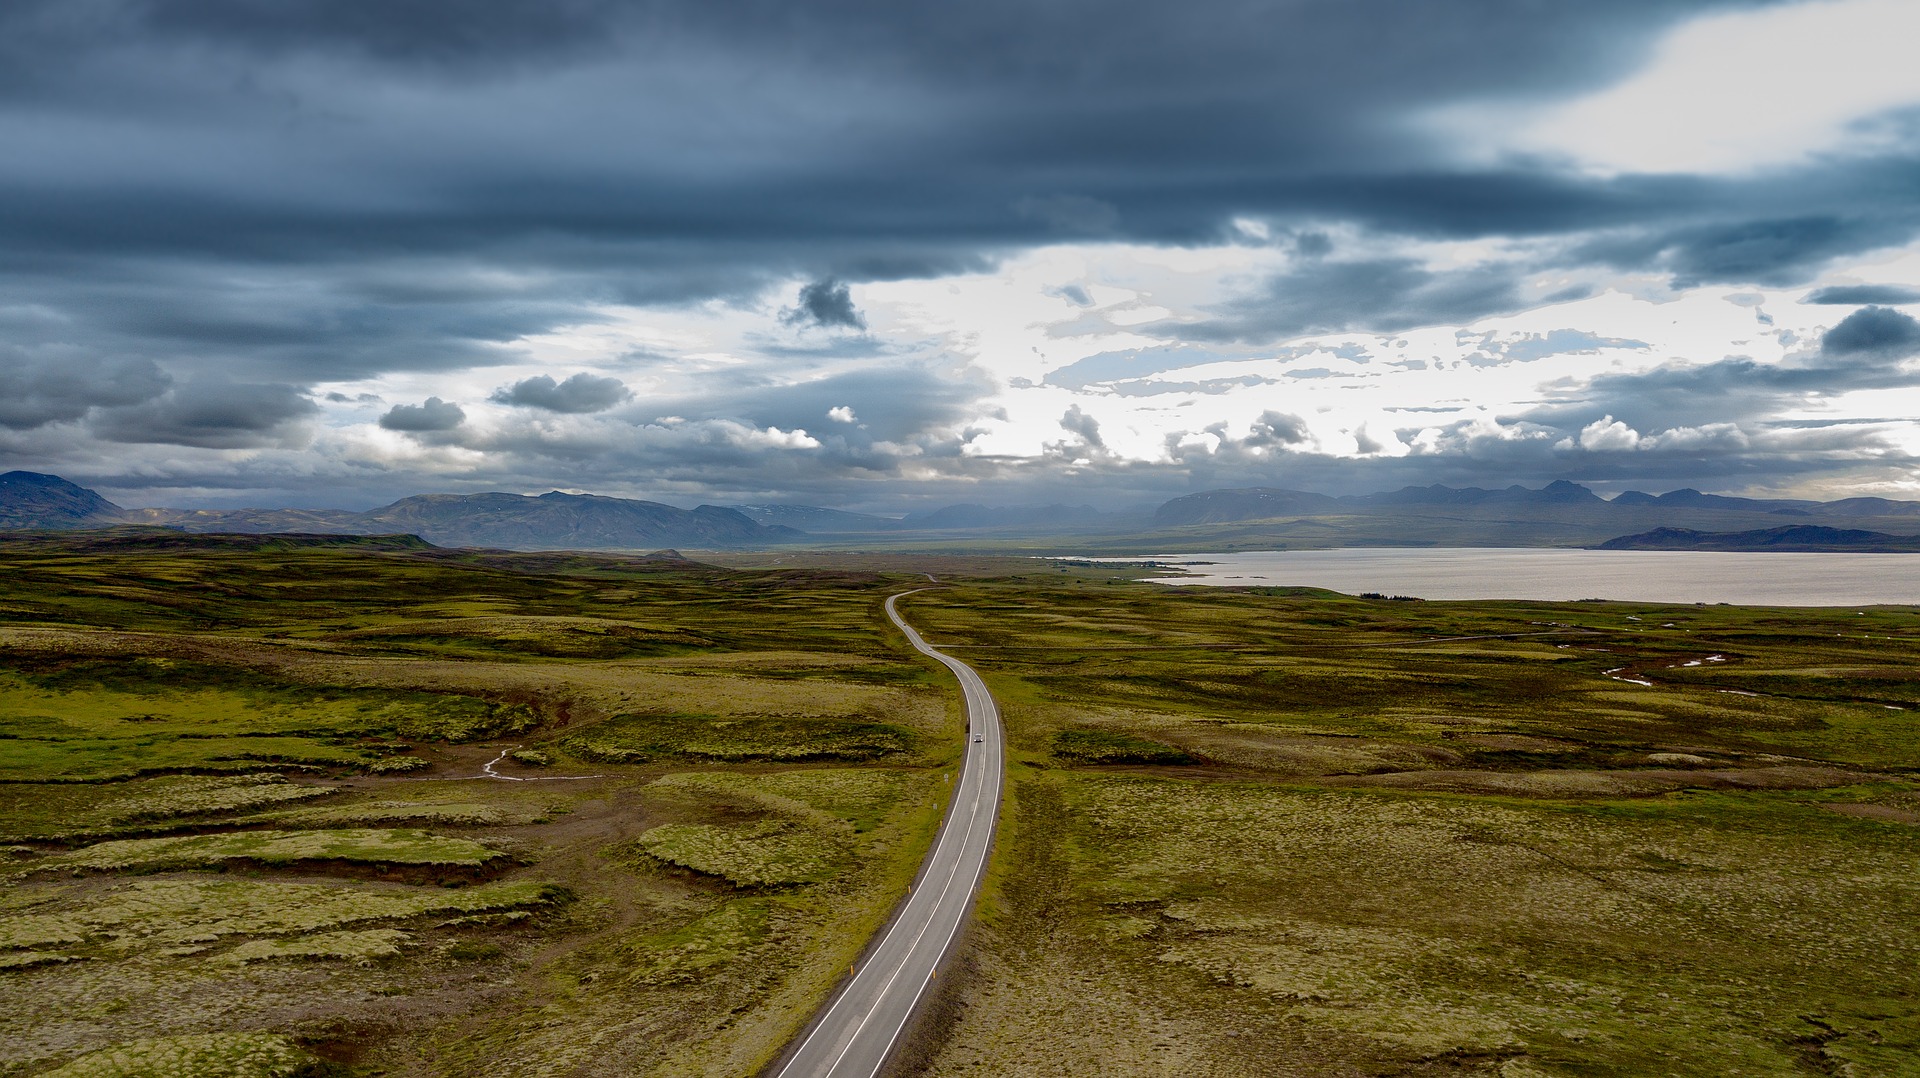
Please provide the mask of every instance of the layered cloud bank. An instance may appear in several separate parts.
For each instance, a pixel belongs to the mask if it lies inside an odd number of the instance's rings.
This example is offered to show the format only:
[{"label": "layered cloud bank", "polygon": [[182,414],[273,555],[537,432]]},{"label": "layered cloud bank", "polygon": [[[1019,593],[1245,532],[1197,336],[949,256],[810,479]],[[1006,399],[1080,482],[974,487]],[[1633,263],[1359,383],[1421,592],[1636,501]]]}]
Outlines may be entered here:
[{"label": "layered cloud bank", "polygon": [[1547,480],[1831,495],[1914,491],[1920,450],[1920,80],[1874,56],[1920,31],[1920,10],[1883,0],[1806,3],[1426,4],[1408,2],[904,6],[726,3],[247,3],[28,0],[0,14],[0,406],[0,465],[74,475],[124,503],[372,505],[418,489],[579,489],[671,500],[796,501],[879,508],[970,498],[1137,502],[1208,486],[1269,484],[1329,490]]}]

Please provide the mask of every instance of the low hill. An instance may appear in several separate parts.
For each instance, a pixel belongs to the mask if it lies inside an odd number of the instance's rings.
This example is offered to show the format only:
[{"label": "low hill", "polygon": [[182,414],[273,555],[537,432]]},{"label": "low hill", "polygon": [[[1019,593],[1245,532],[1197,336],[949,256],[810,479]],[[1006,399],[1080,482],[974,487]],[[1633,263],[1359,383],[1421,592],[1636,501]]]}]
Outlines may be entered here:
[{"label": "low hill", "polygon": [[1157,525],[1172,526],[1217,523],[1339,511],[1341,502],[1327,495],[1280,488],[1245,488],[1207,491],[1169,500],[1156,510],[1154,520]]},{"label": "low hill", "polygon": [[1606,506],[1606,502],[1584,486],[1562,480],[1537,490],[1515,485],[1503,489],[1455,488],[1437,484],[1424,487],[1409,486],[1393,491],[1339,497],[1282,488],[1249,488],[1206,491],[1173,499],[1160,506],[1154,518],[1156,524],[1168,526],[1220,523],[1367,510],[1406,508],[1527,507],[1550,508]]},{"label": "low hill", "polygon": [[794,528],[762,526],[736,510],[706,504],[689,510],[654,502],[552,492],[537,496],[496,493],[469,495],[416,495],[357,516],[352,531],[411,532],[439,545],[501,547],[511,549],[623,549],[673,547],[717,548],[770,545],[801,536]]},{"label": "low hill", "polygon": [[160,508],[126,510],[125,519],[130,523],[145,524],[196,532],[265,533],[303,533],[308,534],[353,533],[360,514],[352,510],[290,509],[189,510]]},{"label": "low hill", "polygon": [[1813,552],[1920,552],[1920,536],[1906,536],[1856,529],[1844,529],[1812,525],[1795,525],[1737,532],[1704,532],[1680,528],[1659,528],[1646,532],[1614,538],[1598,545],[1596,549],[1610,550],[1784,551]]},{"label": "low hill", "polygon": [[680,546],[703,549],[771,546],[803,536],[793,527],[761,524],[733,509],[708,504],[689,510],[655,502],[554,492],[532,497],[500,492],[469,495],[430,494],[410,497],[370,511],[289,509],[191,510],[163,509],[124,510],[95,493],[56,476],[17,471],[0,475],[0,530],[51,530],[140,525],[169,532],[322,536],[414,536],[438,546],[531,549],[647,550]]},{"label": "low hill", "polygon": [[893,527],[902,530],[943,531],[1021,528],[1039,530],[1069,529],[1098,525],[1104,514],[1090,506],[1070,506],[1059,504],[1039,506],[989,506],[963,502],[922,513],[910,513]]},{"label": "low hill", "polygon": [[0,475],[0,529],[58,529],[88,527],[121,522],[125,516],[122,509],[93,491],[54,475],[24,471],[11,471]]},{"label": "low hill", "polygon": [[1368,506],[1468,506],[1491,505],[1534,506],[1594,506],[1606,503],[1588,487],[1564,480],[1556,480],[1537,490],[1516,484],[1502,489],[1490,489],[1474,487],[1454,488],[1438,484],[1422,487],[1408,486],[1396,491],[1341,498],[1340,502]]},{"label": "low hill", "polygon": [[0,546],[12,549],[53,550],[81,554],[218,550],[271,552],[299,550],[331,549],[389,553],[418,553],[437,549],[416,535],[367,535],[280,533],[190,533],[170,528],[142,526],[116,526],[88,530],[28,531],[0,534]]},{"label": "low hill", "polygon": [[1820,508],[1825,513],[1838,516],[1920,516],[1920,502],[1894,500],[1878,497],[1855,497],[1822,504]]},{"label": "low hill", "polygon": [[1365,494],[1336,496],[1281,488],[1247,488],[1204,491],[1168,500],[1155,512],[1155,523],[1164,526],[1207,524],[1338,514],[1441,510],[1515,512],[1523,519],[1567,518],[1572,513],[1584,520],[1605,520],[1609,514],[1638,523],[1649,514],[1666,515],[1674,527],[1700,519],[1701,515],[1758,514],[1829,519],[1920,516],[1920,503],[1864,496],[1831,502],[1725,496],[1685,488],[1656,495],[1632,489],[1607,500],[1580,484],[1560,479],[1537,489],[1516,485],[1498,489],[1471,487],[1459,488],[1436,484]]},{"label": "low hill", "polygon": [[843,533],[880,531],[895,528],[899,522],[893,518],[821,507],[800,505],[732,505],[725,507],[737,511],[763,526],[783,526],[811,533]]},{"label": "low hill", "polygon": [[1707,494],[1693,488],[1683,488],[1655,496],[1639,491],[1627,491],[1615,497],[1612,503],[1619,505],[1721,509],[1779,514],[1806,515],[1808,510],[1821,507],[1822,503],[1793,499],[1760,499]]}]

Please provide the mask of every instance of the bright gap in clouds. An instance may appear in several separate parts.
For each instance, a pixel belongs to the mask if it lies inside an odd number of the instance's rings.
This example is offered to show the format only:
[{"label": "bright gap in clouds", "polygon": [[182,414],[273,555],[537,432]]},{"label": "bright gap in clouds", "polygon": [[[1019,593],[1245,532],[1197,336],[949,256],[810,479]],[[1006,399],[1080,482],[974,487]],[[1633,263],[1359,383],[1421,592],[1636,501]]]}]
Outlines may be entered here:
[{"label": "bright gap in clouds", "polygon": [[[839,469],[867,488],[840,503],[887,510],[901,483],[1032,475],[1037,467],[1076,477],[1182,469],[1198,484],[1337,483],[1337,479],[1287,478],[1335,460],[1425,458],[1507,477],[1566,473],[1653,485],[1700,485],[1728,454],[1770,454],[1791,467],[1767,489],[1791,493],[1810,454],[1832,468],[1872,470],[1878,483],[1907,481],[1876,462],[1920,438],[1901,379],[1820,361],[1822,336],[1861,308],[1805,298],[1868,281],[1893,297],[1920,292],[1920,242],[1794,287],[1673,289],[1659,277],[1615,277],[1587,294],[1513,311],[1383,333],[1361,329],[1271,339],[1190,335],[1211,318],[1271,299],[1271,280],[1294,281],[1295,257],[1287,245],[1174,249],[1122,244],[1061,244],[1006,257],[990,271],[854,285],[850,297],[866,325],[861,331],[794,326],[781,317],[805,281],[790,281],[749,302],[670,309],[610,306],[580,324],[516,342],[514,363],[331,386],[323,448],[361,465],[456,476],[488,464],[477,456],[568,461],[571,475],[651,474],[640,463],[678,452],[697,462],[672,480],[704,491],[716,464],[745,469],[734,483],[757,499],[775,496],[761,472]],[[617,382],[631,392],[609,407],[579,413],[513,405],[513,390],[543,371],[586,372],[585,383]],[[395,403],[416,411],[432,396],[458,405],[464,420],[451,428],[409,433],[376,422]],[[1436,267],[1508,252],[1423,246]],[[944,394],[909,420],[893,414],[918,393]]]},{"label": "bright gap in clouds", "polygon": [[1543,110],[1481,105],[1445,109],[1435,118],[1441,128],[1489,151],[1562,156],[1600,173],[1728,173],[1795,163],[1815,154],[1870,149],[1894,135],[1873,125],[1896,111],[1920,106],[1920,65],[1913,48],[1920,35],[1920,3],[1915,0],[1826,0],[1764,10],[1710,16],[1685,23],[1661,41],[1648,65],[1625,81],[1593,95]]}]

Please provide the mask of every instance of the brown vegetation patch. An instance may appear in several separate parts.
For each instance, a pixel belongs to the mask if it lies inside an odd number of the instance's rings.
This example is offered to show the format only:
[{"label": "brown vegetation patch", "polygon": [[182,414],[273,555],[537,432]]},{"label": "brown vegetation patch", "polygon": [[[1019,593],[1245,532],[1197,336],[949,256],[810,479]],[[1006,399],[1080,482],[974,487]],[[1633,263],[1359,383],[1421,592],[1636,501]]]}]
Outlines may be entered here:
[{"label": "brown vegetation patch", "polygon": [[1286,775],[1363,774],[1420,770],[1462,761],[1460,755],[1443,747],[1360,738],[1345,738],[1290,734],[1251,724],[1194,723],[1158,731],[1160,736],[1194,755],[1233,766]]},{"label": "brown vegetation patch", "polygon": [[1761,790],[1823,789],[1888,778],[1833,768],[1793,765],[1739,769],[1685,770],[1658,768],[1627,770],[1552,770],[1521,772],[1438,770],[1330,779],[1339,784],[1545,798],[1593,798],[1648,797],[1684,789]]}]

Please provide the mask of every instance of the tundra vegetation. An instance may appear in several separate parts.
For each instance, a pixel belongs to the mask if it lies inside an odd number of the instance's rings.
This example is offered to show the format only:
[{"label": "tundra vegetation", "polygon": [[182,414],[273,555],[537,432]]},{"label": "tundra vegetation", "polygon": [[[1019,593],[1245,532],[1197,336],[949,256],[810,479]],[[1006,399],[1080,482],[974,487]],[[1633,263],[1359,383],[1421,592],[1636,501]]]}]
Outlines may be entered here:
[{"label": "tundra vegetation", "polygon": [[895,1074],[1552,1075],[1920,1073],[1920,676],[1920,611],[1386,601],[1288,589],[1165,589],[1118,569],[998,558],[763,556],[736,570],[669,558],[439,551],[399,543],[108,535],[7,541],[10,581],[0,603],[1,1074],[376,1075],[755,1074],[806,1019],[904,890],[932,833],[962,741],[953,684],[887,627],[880,601],[937,573],[947,584],[901,603],[928,637],[979,668],[1002,702],[1010,740],[1009,800],[982,908]]},{"label": "tundra vegetation", "polygon": [[904,890],[931,835],[960,745],[958,706],[938,674],[900,647],[879,610],[895,581],[871,572],[726,570],[673,558],[455,553],[393,542],[111,534],[6,540],[10,579],[0,602],[0,884],[0,1074],[242,1076],[754,1072],[801,1026]]},{"label": "tundra vegetation", "polygon": [[905,1069],[924,1074],[1683,1075],[1920,1074],[1920,656],[1920,609],[1773,609],[1609,603],[1416,603],[1288,589],[1155,588],[1046,574],[959,586],[909,599],[918,628],[981,671],[1002,704],[1011,744],[1007,820],[978,925]]}]

